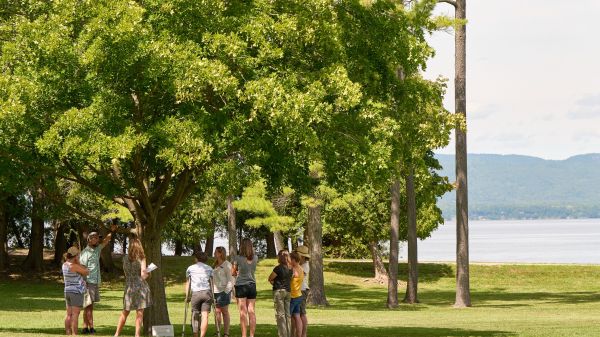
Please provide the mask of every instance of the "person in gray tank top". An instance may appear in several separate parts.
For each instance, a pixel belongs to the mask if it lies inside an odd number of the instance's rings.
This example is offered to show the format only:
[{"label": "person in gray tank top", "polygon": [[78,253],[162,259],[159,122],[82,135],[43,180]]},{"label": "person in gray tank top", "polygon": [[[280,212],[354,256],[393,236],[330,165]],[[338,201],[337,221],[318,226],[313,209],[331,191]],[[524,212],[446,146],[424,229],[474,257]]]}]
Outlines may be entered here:
[{"label": "person in gray tank top", "polygon": [[85,284],[83,277],[89,275],[89,270],[79,263],[79,249],[74,246],[69,248],[64,257],[65,261],[62,266],[62,270],[64,282],[64,295],[66,303],[66,314],[64,322],[65,330],[65,335],[77,335],[78,329],[78,322],[79,314],[83,306],[84,292],[86,291]]},{"label": "person in gray tank top", "polygon": [[234,257],[232,274],[237,277],[235,285],[235,290],[240,316],[240,324],[242,337],[247,337],[249,327],[249,336],[254,337],[256,327],[255,304],[257,295],[255,273],[258,260],[253,248],[251,240],[246,238],[241,241],[239,255]]}]

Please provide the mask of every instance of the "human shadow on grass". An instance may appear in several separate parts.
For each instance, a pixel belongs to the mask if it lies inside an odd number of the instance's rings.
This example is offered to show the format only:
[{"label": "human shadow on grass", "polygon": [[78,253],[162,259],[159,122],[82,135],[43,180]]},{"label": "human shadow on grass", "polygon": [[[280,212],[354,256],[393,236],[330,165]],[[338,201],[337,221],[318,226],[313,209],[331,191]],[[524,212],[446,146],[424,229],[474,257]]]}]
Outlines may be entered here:
[{"label": "human shadow on grass", "polygon": [[[309,325],[309,333],[311,337],[329,337],[333,336],[358,337],[385,337],[416,336],[439,337],[443,336],[454,337],[466,336],[479,337],[502,337],[517,336],[513,332],[497,330],[483,330],[450,328],[430,327],[374,327],[343,325]],[[64,335],[64,329],[59,327],[53,328],[24,328],[4,328],[0,330],[4,332],[37,334],[50,335]],[[277,330],[275,324],[257,324],[256,336],[267,337],[277,337]],[[114,332],[115,326],[103,325],[105,326],[97,326],[97,335],[102,336],[111,336]],[[207,336],[211,336],[216,332],[213,322],[210,320]],[[180,336],[182,331],[182,324],[174,324],[175,336]],[[233,324],[230,331],[232,336],[239,334],[239,326]],[[133,334],[133,327],[126,325],[123,334],[128,335]],[[191,336],[191,331],[186,328],[187,336]]]},{"label": "human shadow on grass", "polygon": [[[366,278],[374,278],[373,263],[369,261],[329,261],[325,263],[325,271],[351,276]],[[419,282],[427,283],[436,281],[442,278],[450,277],[454,277],[454,271],[451,265],[445,264],[421,263],[419,265]],[[406,281],[406,275],[408,275],[408,267],[406,263],[400,263],[398,272],[400,280]],[[386,263],[386,269],[390,266]]]}]

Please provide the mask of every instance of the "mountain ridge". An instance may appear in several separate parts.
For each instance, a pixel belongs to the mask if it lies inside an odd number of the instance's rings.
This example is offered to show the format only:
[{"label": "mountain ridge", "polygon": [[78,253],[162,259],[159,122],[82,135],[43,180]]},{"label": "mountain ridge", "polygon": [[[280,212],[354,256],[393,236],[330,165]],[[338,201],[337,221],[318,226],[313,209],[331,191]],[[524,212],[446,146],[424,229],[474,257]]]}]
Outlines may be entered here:
[{"label": "mountain ridge", "polygon": [[[550,218],[579,218],[600,217],[600,153],[590,153],[573,156],[562,160],[550,160],[532,156],[492,154],[468,154],[469,194],[469,217],[475,219],[527,219]],[[435,154],[443,168],[438,173],[449,177],[450,181],[454,181],[454,155]],[[454,203],[454,191],[443,196],[438,202],[446,218],[453,218],[455,214]]]}]

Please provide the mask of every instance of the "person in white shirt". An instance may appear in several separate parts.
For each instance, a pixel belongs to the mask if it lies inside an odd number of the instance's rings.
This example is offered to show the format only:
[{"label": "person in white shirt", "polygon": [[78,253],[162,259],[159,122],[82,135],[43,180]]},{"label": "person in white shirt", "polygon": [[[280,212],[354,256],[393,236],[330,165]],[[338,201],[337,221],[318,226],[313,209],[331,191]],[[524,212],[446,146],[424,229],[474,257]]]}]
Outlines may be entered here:
[{"label": "person in white shirt", "polygon": [[198,330],[200,330],[200,336],[205,337],[208,326],[208,315],[211,309],[212,297],[210,283],[210,279],[213,273],[213,269],[206,264],[208,258],[206,253],[199,251],[193,254],[197,262],[186,269],[186,276],[187,280],[185,287],[186,295],[190,288],[192,293],[191,299],[192,313],[192,320],[193,336],[198,337]]},{"label": "person in white shirt", "polygon": [[214,284],[215,312],[219,326],[223,321],[223,337],[229,337],[230,317],[228,307],[231,301],[231,293],[235,283],[235,279],[232,274],[232,264],[226,260],[226,251],[224,247],[220,246],[215,249],[215,260],[213,278]]}]

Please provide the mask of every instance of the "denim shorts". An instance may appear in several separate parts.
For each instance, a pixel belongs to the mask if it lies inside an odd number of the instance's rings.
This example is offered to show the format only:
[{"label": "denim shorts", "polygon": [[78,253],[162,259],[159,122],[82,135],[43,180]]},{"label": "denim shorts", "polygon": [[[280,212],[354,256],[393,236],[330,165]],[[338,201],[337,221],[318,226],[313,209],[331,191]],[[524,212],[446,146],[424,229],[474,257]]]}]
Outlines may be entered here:
[{"label": "denim shorts", "polygon": [[240,285],[236,285],[235,287],[236,297],[239,298],[256,299],[257,295],[256,284],[254,283],[249,283],[251,284]]},{"label": "denim shorts", "polygon": [[301,297],[293,298],[291,299],[290,306],[290,314],[292,315],[297,314],[295,315],[300,315],[301,313],[301,307],[303,299],[303,296],[299,296]]},{"label": "denim shorts", "polygon": [[229,305],[231,301],[231,298],[230,293],[224,292],[220,292],[218,293],[214,293],[215,303],[216,307],[220,308]]}]

